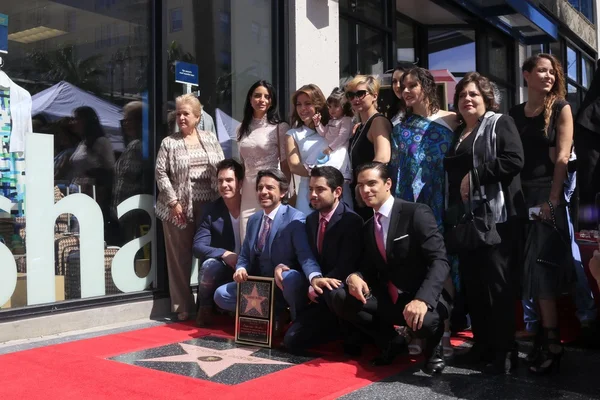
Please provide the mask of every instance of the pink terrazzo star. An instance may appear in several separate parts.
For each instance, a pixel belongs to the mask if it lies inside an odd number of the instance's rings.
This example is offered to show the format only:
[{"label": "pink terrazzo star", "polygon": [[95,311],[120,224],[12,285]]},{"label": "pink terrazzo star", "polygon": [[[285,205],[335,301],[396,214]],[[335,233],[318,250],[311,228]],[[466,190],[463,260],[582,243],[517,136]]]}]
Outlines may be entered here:
[{"label": "pink terrazzo star", "polygon": [[183,343],[178,343],[187,354],[174,356],[170,356],[141,360],[147,362],[194,362],[211,378],[217,374],[235,364],[259,364],[282,365],[291,365],[291,363],[250,356],[260,349],[253,347],[235,348],[220,350],[196,346]]}]

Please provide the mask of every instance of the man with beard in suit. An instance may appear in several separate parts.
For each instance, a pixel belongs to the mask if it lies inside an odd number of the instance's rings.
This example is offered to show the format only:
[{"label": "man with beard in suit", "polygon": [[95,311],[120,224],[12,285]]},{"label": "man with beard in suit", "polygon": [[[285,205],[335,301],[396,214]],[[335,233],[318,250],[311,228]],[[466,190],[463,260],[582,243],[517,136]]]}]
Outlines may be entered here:
[{"label": "man with beard in suit", "polygon": [[315,211],[306,218],[306,229],[310,247],[321,268],[321,273],[312,273],[306,283],[307,307],[300,311],[296,319],[287,332],[284,338],[284,346],[293,351],[303,350],[316,344],[326,342],[336,337],[339,333],[338,319],[331,309],[331,301],[334,291],[326,287],[318,292],[308,283],[326,276],[340,282],[357,269],[362,251],[362,231],[363,219],[342,201],[344,178],[340,171],[330,165],[311,169],[309,188],[309,199],[312,207]]}]

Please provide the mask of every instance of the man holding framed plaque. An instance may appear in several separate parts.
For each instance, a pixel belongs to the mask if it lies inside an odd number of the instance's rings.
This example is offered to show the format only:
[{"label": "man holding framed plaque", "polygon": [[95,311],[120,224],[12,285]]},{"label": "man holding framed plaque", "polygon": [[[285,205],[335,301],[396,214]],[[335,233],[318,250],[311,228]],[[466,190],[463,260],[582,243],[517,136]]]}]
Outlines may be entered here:
[{"label": "man holding framed plaque", "polygon": [[[277,286],[274,290],[274,312],[273,335],[279,336],[283,333],[285,307],[290,306],[292,320],[300,310],[308,304],[306,293],[308,285],[307,277],[314,273],[321,274],[321,270],[310,249],[305,228],[305,215],[291,206],[280,203],[287,192],[289,184],[284,174],[278,168],[258,171],[256,182],[257,197],[262,210],[255,213],[249,218],[246,235],[233,277],[234,282],[220,286],[215,292],[214,301],[221,308],[232,312],[236,310],[237,302],[237,283],[245,282],[249,276],[274,278]],[[332,288],[339,286],[339,281],[328,279],[322,279],[312,283],[320,291],[322,286]]]}]

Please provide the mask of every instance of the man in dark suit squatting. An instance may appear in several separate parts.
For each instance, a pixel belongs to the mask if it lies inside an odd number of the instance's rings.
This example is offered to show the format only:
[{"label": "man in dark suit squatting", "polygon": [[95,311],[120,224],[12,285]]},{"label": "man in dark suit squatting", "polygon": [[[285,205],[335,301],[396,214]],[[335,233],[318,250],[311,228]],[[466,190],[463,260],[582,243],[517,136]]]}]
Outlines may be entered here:
[{"label": "man in dark suit squatting", "polygon": [[[309,197],[312,208],[316,210],[306,218],[306,229],[310,247],[320,266],[322,275],[315,272],[309,276],[309,283],[325,277],[334,279],[340,283],[351,273],[357,270],[362,252],[362,218],[341,200],[344,182],[343,174],[334,167],[324,166],[312,169],[309,186]],[[326,287],[318,292],[307,283],[305,290],[307,306],[298,312],[298,315],[284,337],[284,346],[293,351],[299,351],[320,343],[327,342],[339,335],[338,319],[332,309],[332,295],[336,289]]]},{"label": "man in dark suit squatting", "polygon": [[[449,272],[444,241],[431,210],[427,205],[394,199],[391,194],[391,183],[386,164],[374,162],[358,166],[356,173],[359,192],[365,204],[373,209],[375,215],[364,224],[364,255],[358,272],[349,275],[346,280],[347,287],[343,290],[336,291],[333,302],[336,313],[373,338],[378,346],[382,349],[382,353],[371,362],[375,365],[390,365],[396,356],[407,352],[407,341],[412,337],[427,339],[427,345],[424,352],[426,360],[424,370],[429,373],[441,372],[445,367],[440,341],[443,334],[445,320],[449,312],[447,303],[440,300],[444,282]],[[393,325],[408,326],[409,338],[399,335]]]}]

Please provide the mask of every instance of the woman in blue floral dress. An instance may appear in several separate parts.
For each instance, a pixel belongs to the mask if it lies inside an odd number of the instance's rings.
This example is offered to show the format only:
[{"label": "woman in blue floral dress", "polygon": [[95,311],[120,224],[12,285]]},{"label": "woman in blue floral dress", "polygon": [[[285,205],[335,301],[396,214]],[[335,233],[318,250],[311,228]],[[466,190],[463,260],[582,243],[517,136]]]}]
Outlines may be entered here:
[{"label": "woman in blue floral dress", "polygon": [[[406,117],[394,127],[391,138],[392,150],[390,165],[390,172],[394,180],[393,193],[394,197],[409,201],[427,204],[432,210],[440,229],[443,230],[443,217],[445,206],[444,196],[445,190],[445,175],[443,160],[453,140],[454,131],[459,123],[455,113],[441,110],[436,92],[436,84],[430,72],[422,68],[412,68],[403,74],[401,80],[401,94],[407,108]],[[458,287],[458,274],[456,262],[451,260],[451,273],[452,281],[448,280],[445,285],[446,291],[453,297],[454,287]],[[449,339],[449,329],[447,329],[443,339],[445,357],[449,357],[453,354]],[[409,347],[412,354],[419,354],[421,349],[417,343]]]}]

